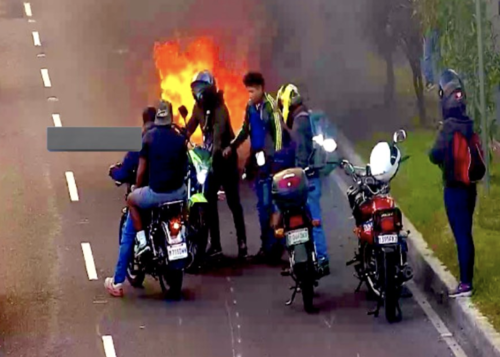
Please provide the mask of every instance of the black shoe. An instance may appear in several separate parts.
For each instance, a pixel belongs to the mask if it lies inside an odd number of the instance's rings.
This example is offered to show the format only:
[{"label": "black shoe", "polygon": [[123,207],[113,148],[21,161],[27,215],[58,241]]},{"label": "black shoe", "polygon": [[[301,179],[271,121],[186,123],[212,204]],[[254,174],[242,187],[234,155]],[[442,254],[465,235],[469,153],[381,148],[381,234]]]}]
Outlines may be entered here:
[{"label": "black shoe", "polygon": [[328,276],[330,273],[329,262],[328,260],[323,258],[318,261],[317,270],[317,278],[320,279],[323,277]]}]

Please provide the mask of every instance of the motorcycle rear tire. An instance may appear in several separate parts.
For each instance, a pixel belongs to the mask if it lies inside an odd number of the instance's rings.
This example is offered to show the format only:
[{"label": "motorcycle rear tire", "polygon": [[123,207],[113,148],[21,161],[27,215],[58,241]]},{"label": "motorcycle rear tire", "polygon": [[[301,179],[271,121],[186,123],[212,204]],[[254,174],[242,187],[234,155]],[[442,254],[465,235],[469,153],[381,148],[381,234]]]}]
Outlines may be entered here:
[{"label": "motorcycle rear tire", "polygon": [[396,273],[397,256],[396,252],[387,253],[386,251],[384,258],[384,305],[386,320],[390,323],[396,323],[402,321],[402,315],[399,304],[400,292],[401,287],[398,285]]},{"label": "motorcycle rear tire", "polygon": [[182,291],[183,279],[183,270],[177,269],[171,269],[167,266],[164,272],[160,278],[160,284],[162,291],[166,298],[174,300],[180,300]]}]

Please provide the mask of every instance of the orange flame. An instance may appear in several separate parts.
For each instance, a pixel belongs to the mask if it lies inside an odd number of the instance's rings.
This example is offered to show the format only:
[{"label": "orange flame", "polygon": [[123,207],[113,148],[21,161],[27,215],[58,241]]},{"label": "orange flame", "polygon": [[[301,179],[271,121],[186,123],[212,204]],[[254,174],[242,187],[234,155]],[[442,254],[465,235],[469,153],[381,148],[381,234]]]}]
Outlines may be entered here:
[{"label": "orange flame", "polygon": [[[156,43],[154,47],[154,58],[161,82],[161,98],[170,101],[174,109],[175,121],[181,125],[185,125],[177,111],[178,106],[185,105],[190,113],[195,102],[191,92],[190,86],[192,79],[197,72],[204,70],[210,70],[215,77],[218,89],[224,91],[225,101],[231,116],[233,130],[239,129],[243,119],[243,112],[248,100],[248,95],[242,83],[242,72],[229,67],[220,58],[220,50],[210,38],[199,38],[190,42],[186,50],[182,51],[180,41],[170,41],[162,44]],[[191,139],[199,144],[203,138],[199,126]],[[238,59],[242,70],[247,68],[246,59]]]}]

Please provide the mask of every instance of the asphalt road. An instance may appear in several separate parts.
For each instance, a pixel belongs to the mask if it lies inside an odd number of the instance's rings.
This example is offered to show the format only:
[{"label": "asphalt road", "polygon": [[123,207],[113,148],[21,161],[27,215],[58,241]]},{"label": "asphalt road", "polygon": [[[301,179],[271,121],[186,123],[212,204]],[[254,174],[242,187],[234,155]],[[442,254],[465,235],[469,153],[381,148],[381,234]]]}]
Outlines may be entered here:
[{"label": "asphalt road", "polygon": [[[0,0],[0,43],[2,62],[0,69],[0,106],[2,115],[0,149],[0,222],[2,227],[0,253],[0,356],[99,356],[114,357],[107,348],[111,337],[118,357],[154,356],[245,357],[323,355],[365,357],[414,357],[451,356],[451,352],[417,303],[412,298],[403,302],[404,321],[394,326],[365,314],[374,306],[363,293],[355,294],[356,281],[344,263],[352,257],[356,242],[350,237],[352,223],[345,198],[333,179],[326,180],[323,195],[324,221],[330,247],[332,274],[321,281],[316,302],[321,311],[319,315],[306,315],[303,311],[300,296],[291,308],[283,304],[289,297],[290,280],[280,276],[276,268],[257,266],[229,266],[204,275],[186,277],[183,302],[170,303],[163,301],[158,283],[148,279],[144,290],[126,289],[126,299],[109,298],[103,288],[103,278],[112,275],[117,255],[117,226],[124,195],[107,177],[107,166],[121,158],[121,153],[50,153],[46,151],[45,130],[53,124],[52,113],[59,114],[63,126],[114,126],[139,124],[140,102],[145,103],[150,95],[141,75],[148,72],[148,64],[136,69],[132,65],[141,61],[166,24],[154,25],[155,12],[169,13],[156,1],[147,6],[131,1],[32,1],[30,17],[20,1]],[[256,252],[259,244],[255,202],[252,192],[243,183],[242,192],[251,252]],[[223,247],[228,256],[236,255],[235,233],[226,204],[221,204]],[[81,243],[90,243],[97,280],[89,280]],[[73,172],[79,199],[71,202],[65,172]],[[41,72],[44,67],[49,70],[51,86],[44,89]],[[38,31],[42,46],[34,46],[32,31]]]}]

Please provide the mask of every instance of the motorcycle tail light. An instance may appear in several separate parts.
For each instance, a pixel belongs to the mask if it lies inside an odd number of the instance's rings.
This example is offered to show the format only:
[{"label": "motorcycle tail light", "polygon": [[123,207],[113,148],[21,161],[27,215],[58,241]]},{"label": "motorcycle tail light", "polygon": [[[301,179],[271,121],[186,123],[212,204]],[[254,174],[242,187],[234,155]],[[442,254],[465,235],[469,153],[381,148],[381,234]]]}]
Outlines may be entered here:
[{"label": "motorcycle tail light", "polygon": [[381,230],[384,232],[390,232],[395,230],[394,217],[391,217],[387,218],[382,218],[380,224]]},{"label": "motorcycle tail light", "polygon": [[297,215],[295,216],[291,216],[289,219],[289,227],[290,229],[294,229],[304,225],[304,220],[302,216],[301,215]]},{"label": "motorcycle tail light", "polygon": [[176,237],[179,233],[182,227],[182,225],[180,219],[176,218],[177,219],[171,219],[169,222],[169,230],[170,234],[172,237]]},{"label": "motorcycle tail light", "polygon": [[400,211],[397,209],[393,209],[382,212],[377,212],[376,216],[374,220],[374,227],[377,232],[392,232],[399,231],[402,227],[402,217]]}]

